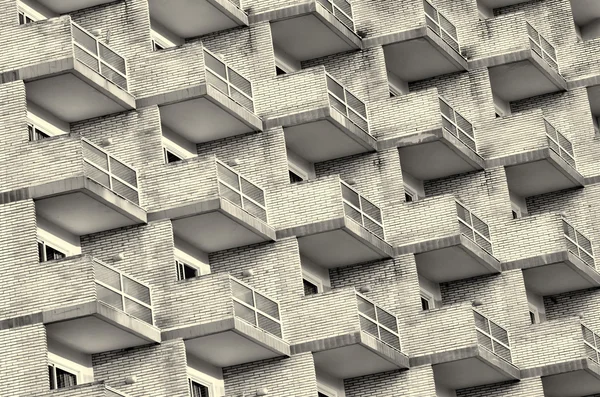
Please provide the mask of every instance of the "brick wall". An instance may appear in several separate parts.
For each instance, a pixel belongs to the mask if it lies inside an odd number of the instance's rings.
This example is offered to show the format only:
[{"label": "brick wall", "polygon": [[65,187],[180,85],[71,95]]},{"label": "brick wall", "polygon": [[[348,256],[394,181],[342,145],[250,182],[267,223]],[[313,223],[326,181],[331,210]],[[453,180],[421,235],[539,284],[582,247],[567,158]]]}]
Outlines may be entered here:
[{"label": "brick wall", "polygon": [[386,397],[394,395],[401,396],[412,396],[435,397],[436,393],[433,370],[431,365],[412,367],[407,371],[392,371],[343,380],[344,384],[346,397],[360,397],[364,396],[367,389],[370,397]]},{"label": "brick wall", "polygon": [[470,388],[460,389],[456,392],[457,397],[503,397],[507,396],[516,397],[545,397],[541,378],[526,378],[528,379],[523,379],[518,382],[505,382],[488,385],[474,387]]},{"label": "brick wall", "polygon": [[371,37],[394,33],[416,28],[425,24],[425,14],[422,0],[414,0],[399,2],[392,0],[384,0],[375,2],[367,0],[358,0],[352,2],[355,23],[357,32],[363,37]]}]

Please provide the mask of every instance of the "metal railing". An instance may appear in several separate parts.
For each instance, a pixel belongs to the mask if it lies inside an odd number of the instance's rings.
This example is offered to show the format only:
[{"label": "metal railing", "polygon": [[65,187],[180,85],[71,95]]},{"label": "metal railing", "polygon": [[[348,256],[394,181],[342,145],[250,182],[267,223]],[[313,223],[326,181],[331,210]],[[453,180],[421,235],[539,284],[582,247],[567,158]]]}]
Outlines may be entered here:
[{"label": "metal railing", "polygon": [[600,336],[589,328],[583,324],[581,324],[584,343],[585,348],[586,352],[586,357],[594,361],[595,363],[600,364]]},{"label": "metal railing", "polygon": [[423,3],[426,16],[426,25],[439,36],[460,55],[460,47],[456,27],[427,0],[423,0]]},{"label": "metal railing", "polygon": [[531,49],[541,57],[554,69],[559,73],[559,66],[555,47],[551,44],[528,22],[527,23],[527,28],[529,39]]},{"label": "metal railing", "polygon": [[396,316],[383,309],[360,293],[356,292],[356,296],[361,330],[371,335],[395,349],[401,352],[402,348],[398,330],[398,324]]},{"label": "metal railing", "polygon": [[569,222],[564,218],[562,219],[563,225],[563,230],[567,245],[567,249],[582,260],[584,263],[593,268],[595,267],[595,262],[591,240],[586,237],[581,233]]},{"label": "metal railing", "polygon": [[571,166],[576,170],[576,162],[572,143],[562,134],[556,129],[546,120],[544,120],[548,144],[551,150],[555,152],[564,160]]},{"label": "metal railing", "polygon": [[476,310],[473,310],[477,335],[478,344],[487,350],[495,354],[499,357],[510,363],[512,363],[511,349],[508,331]]},{"label": "metal railing", "polygon": [[82,149],[84,164],[84,174],[88,177],[105,186],[121,196],[134,203],[139,205],[139,193],[138,188],[137,171],[131,167],[120,161],[99,147],[93,144],[85,138],[82,138]]},{"label": "metal railing", "polygon": [[206,82],[231,98],[234,101],[251,111],[254,112],[254,106],[252,85],[251,81],[247,79],[233,69],[204,47],[203,51],[206,76]]},{"label": "metal railing", "polygon": [[355,30],[355,25],[353,19],[353,15],[352,6],[349,1],[345,0],[316,0],[331,13],[341,22],[354,32]]},{"label": "metal railing", "polygon": [[488,224],[476,216],[468,209],[456,200],[457,216],[459,223],[460,232],[490,254],[493,254],[493,250],[490,232]]},{"label": "metal railing", "polygon": [[239,318],[264,331],[281,338],[283,337],[279,305],[276,301],[267,297],[253,288],[237,279],[232,276],[230,276],[234,309],[234,315]]},{"label": "metal railing", "polygon": [[103,302],[152,325],[153,323],[153,313],[151,301],[151,292],[149,287],[139,282],[108,265],[94,259],[93,266],[95,275],[96,291],[98,300]]},{"label": "metal railing", "polygon": [[267,223],[267,216],[265,196],[264,190],[242,176],[237,172],[217,159],[217,165],[218,187],[220,196],[226,199],[247,212]]},{"label": "metal railing", "polygon": [[368,117],[366,104],[360,100],[350,92],[330,75],[326,72],[329,102],[331,107],[340,113],[365,132],[370,134]]},{"label": "metal railing", "polygon": [[125,58],[101,42],[95,37],[80,26],[74,22],[71,22],[71,28],[73,45],[75,58],[119,87],[124,90],[128,90],[127,69],[127,63]]},{"label": "metal railing", "polygon": [[441,110],[443,127],[467,146],[475,152],[477,152],[475,136],[475,130],[472,124],[450,106],[449,103],[440,97],[439,100]]},{"label": "metal railing", "polygon": [[346,217],[357,223],[376,236],[383,240],[385,239],[384,229],[381,209],[362,196],[343,181],[341,181],[342,196],[344,207],[344,213]]}]

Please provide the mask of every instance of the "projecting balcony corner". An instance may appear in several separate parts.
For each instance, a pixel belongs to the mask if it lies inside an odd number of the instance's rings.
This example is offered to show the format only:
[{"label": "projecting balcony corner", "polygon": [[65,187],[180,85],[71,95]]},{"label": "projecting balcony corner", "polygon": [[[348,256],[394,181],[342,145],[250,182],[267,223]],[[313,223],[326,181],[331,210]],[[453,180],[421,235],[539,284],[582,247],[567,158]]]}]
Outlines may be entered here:
[{"label": "projecting balcony corner", "polygon": [[[66,122],[74,122],[124,111],[135,109],[135,99],[128,91],[127,60],[66,16],[19,26],[21,36],[37,40],[42,38],[34,32],[41,31],[45,32],[43,39],[63,43],[64,50],[49,61],[30,62],[12,71],[3,73],[2,78],[3,82],[20,79],[25,81],[27,100],[36,104]],[[27,50],[28,43],[26,42],[21,45]]]},{"label": "projecting balcony corner", "polygon": [[[267,241],[273,241],[276,237],[275,230],[268,222],[266,194],[265,190],[252,182],[235,170],[214,157],[194,158],[186,163],[165,164],[162,172],[154,176],[158,193],[155,197],[156,202],[151,203],[152,210],[148,214],[148,220],[172,219],[174,235],[207,253]],[[194,180],[202,189],[191,188],[187,190],[181,189],[172,189],[173,184],[184,180],[189,185]]]},{"label": "projecting balcony corner", "polygon": [[179,37],[186,39],[200,36],[240,26],[248,26],[249,23],[248,16],[242,9],[242,0],[201,0],[197,1],[179,0],[171,0],[167,2],[160,0],[148,0],[150,18],[158,23]]},{"label": "projecting balcony corner", "polygon": [[[540,244],[547,253],[530,256],[502,263],[502,270],[522,269],[525,284],[527,288],[540,296],[545,296],[580,290],[589,288],[600,287],[600,274],[596,269],[592,241],[565,218],[559,214],[544,214],[537,217],[537,222],[531,223],[527,228],[517,226],[521,231],[514,236],[515,239],[528,240],[525,235],[538,235],[530,238],[540,240]],[[539,247],[531,247],[528,252],[532,251]],[[527,222],[528,218],[522,218],[523,222]],[[520,219],[514,222],[520,223]]]},{"label": "projecting balcony corner", "polygon": [[[290,355],[290,346],[286,341],[278,302],[227,273],[217,273],[181,281],[171,295],[174,310],[179,310],[178,316],[173,317],[170,308],[157,315],[158,320],[165,328],[162,333],[163,340],[184,338],[187,353],[218,367],[223,367],[241,364],[274,357]],[[183,311],[175,308],[188,308]]]},{"label": "projecting balcony corner", "polygon": [[[63,135],[31,142],[29,155],[32,161],[40,166],[40,173],[52,168],[51,159],[68,157],[72,159],[65,168],[51,178],[62,178],[42,184],[32,184],[28,187],[7,192],[0,193],[0,202],[7,202],[32,198],[35,202],[37,215],[78,236],[147,222],[146,211],[139,206],[139,188],[137,171],[81,136]],[[40,160],[47,157],[48,163]],[[65,146],[51,144],[60,143]]]},{"label": "projecting balcony corner", "polygon": [[298,238],[300,252],[319,265],[329,268],[344,266],[392,257],[393,249],[385,239],[384,226],[381,209],[360,194],[337,176],[331,176],[288,186],[282,193],[285,197],[279,204],[279,208],[273,211],[276,215],[277,238],[293,236]]},{"label": "projecting balcony corner", "polygon": [[[517,114],[509,117],[513,126],[504,126],[526,134],[520,140],[518,135],[511,135],[512,143],[508,143],[500,149],[509,152],[514,150],[511,146],[520,145],[521,152],[490,158],[485,162],[487,167],[503,166],[506,168],[507,182],[511,191],[522,197],[527,197],[577,187],[583,187],[586,179],[577,171],[576,156],[571,141],[542,116],[540,111],[524,114]],[[522,141],[535,142],[530,150],[524,151]],[[509,137],[498,137],[500,139],[505,140]],[[523,125],[527,125],[526,130]]]},{"label": "projecting balcony corner", "polygon": [[[499,273],[501,269],[500,261],[493,256],[493,242],[488,224],[473,213],[463,204],[455,199],[453,195],[445,195],[422,200],[412,203],[403,215],[403,219],[412,224],[425,225],[423,230],[412,230],[411,239],[415,236],[423,240],[419,242],[408,242],[395,247],[395,255],[414,254],[419,274],[430,280],[438,283],[464,279],[487,274]],[[431,219],[431,214],[436,214],[436,223],[426,222]]]},{"label": "projecting balcony corner", "polygon": [[[520,370],[513,364],[511,340],[508,331],[490,318],[469,305],[464,304],[447,306],[419,314],[411,328],[415,330],[411,337],[411,353],[410,366],[432,364],[436,383],[451,389],[458,389],[520,379]],[[445,335],[443,338],[429,338],[423,343],[423,335],[418,335],[420,329],[428,329],[431,334]]]},{"label": "projecting balcony corner", "polygon": [[382,308],[370,299],[351,288],[344,288],[305,297],[293,311],[307,318],[298,322],[289,333],[292,344],[292,354],[312,351],[316,368],[339,378],[344,379],[398,369],[408,368],[408,357],[403,351],[399,335],[399,328],[396,316],[389,311]]},{"label": "projecting balcony corner", "polygon": [[126,394],[106,385],[104,380],[92,382],[73,386],[68,386],[52,390],[50,394],[37,395],[36,397],[46,397],[50,396],[65,397],[78,397],[82,396],[91,397],[132,397],[128,394]]},{"label": "projecting balcony corner", "polygon": [[[324,67],[305,70],[288,75],[278,76],[272,84],[276,87],[268,86],[268,90],[277,89],[280,103],[273,105],[265,119],[265,129],[283,126],[287,148],[291,150],[310,162],[320,162],[361,153],[374,152],[377,147],[377,142],[371,131],[367,105],[326,72]],[[297,109],[297,99],[296,95],[307,95],[306,101],[302,105],[304,109]]]},{"label": "projecting balcony corner", "polygon": [[308,0],[297,4],[250,16],[250,23],[265,21],[271,21],[271,33],[274,46],[284,51],[297,61],[304,61],[347,51],[362,49],[361,38],[356,34],[351,3],[347,0]]},{"label": "projecting balcony corner", "polygon": [[365,48],[383,46],[387,70],[406,82],[413,82],[451,73],[468,71],[468,64],[461,52],[456,26],[441,13],[427,0],[411,0],[411,13],[419,12],[415,27],[400,32],[364,39],[363,44]]},{"label": "projecting balcony corner", "polygon": [[199,45],[191,45],[179,53],[169,49],[152,54],[148,61],[156,64],[149,64],[147,68],[152,68],[162,78],[169,82],[174,71],[175,59],[179,58],[182,64],[190,64],[189,60],[193,53],[199,64],[200,72],[191,79],[173,78],[172,85],[179,88],[158,92],[154,86],[144,92],[137,102],[138,107],[158,105],[162,124],[193,143],[201,143],[251,132],[263,130],[263,121],[255,113],[255,107],[252,82],[239,73],[221,58]]}]

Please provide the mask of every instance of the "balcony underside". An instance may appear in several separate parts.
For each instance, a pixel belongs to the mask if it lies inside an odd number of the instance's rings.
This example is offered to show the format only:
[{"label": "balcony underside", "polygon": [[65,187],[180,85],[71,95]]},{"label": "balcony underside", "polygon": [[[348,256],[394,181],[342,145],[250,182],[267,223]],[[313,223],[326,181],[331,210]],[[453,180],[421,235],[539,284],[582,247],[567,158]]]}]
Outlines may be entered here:
[{"label": "balcony underside", "polygon": [[351,122],[345,117],[329,108],[321,108],[305,112],[269,119],[265,121],[266,128],[280,126],[284,127],[285,138],[287,147],[305,159],[313,163],[325,161],[361,153],[376,151],[376,139]]},{"label": "balcony underside", "polygon": [[468,64],[473,67],[488,66],[491,87],[494,95],[506,102],[511,102],[536,96],[566,90],[568,85],[562,76],[532,50],[529,49],[474,61]]},{"label": "balcony underside", "polygon": [[522,3],[529,1],[530,0],[477,0],[486,7],[492,9],[499,8],[503,7],[517,4]]},{"label": "balcony underside", "polygon": [[63,344],[83,353],[92,354],[161,342],[160,332],[157,328],[108,305],[102,302],[96,301],[75,306],[51,310],[42,313],[43,321],[46,325],[46,331],[49,339]]},{"label": "balcony underside", "polygon": [[411,82],[422,80],[446,74],[468,70],[466,60],[426,26],[411,30],[372,38],[365,40],[365,47],[372,47],[383,45],[387,69],[404,81]]},{"label": "balcony underside", "polygon": [[64,14],[83,9],[96,6],[110,3],[115,1],[113,0],[37,0],[37,2],[52,11],[58,14]]},{"label": "balcony underside", "polygon": [[144,210],[105,187],[86,177],[79,176],[9,192],[0,193],[0,202],[8,202],[26,199],[34,199],[36,206],[36,214],[76,235],[83,235],[147,222],[147,218]]},{"label": "balcony underside", "polygon": [[595,117],[600,117],[600,85],[595,85],[587,88],[588,98],[590,104],[590,108],[592,113]]},{"label": "balcony underside", "polygon": [[541,296],[545,296],[558,294],[591,288],[600,287],[600,274],[593,268],[584,263],[583,261],[568,251],[562,251],[551,254],[538,256],[505,263],[501,266],[503,270],[522,269],[526,288]]},{"label": "balcony underside", "polygon": [[178,338],[184,338],[187,353],[218,367],[226,367],[276,357],[290,355],[290,347],[286,342],[245,322],[234,317],[214,322],[187,326],[162,332],[163,340],[168,340]]},{"label": "balcony underside", "polygon": [[499,158],[488,160],[487,167],[501,166],[505,166],[508,185],[511,191],[522,197],[528,197],[560,190],[584,186],[585,181],[582,175],[578,172],[557,154],[548,148],[531,151]]},{"label": "balcony underside", "polygon": [[542,367],[527,369],[522,371],[522,377],[534,377],[541,376],[545,397],[579,397],[595,395],[600,392],[600,366],[589,359],[584,358],[576,360],[546,365]]},{"label": "balcony underside", "polygon": [[446,282],[470,278],[483,275],[499,273],[501,269],[499,261],[465,236],[456,234],[452,236],[439,238],[395,248],[395,254],[400,255],[413,253],[415,257],[418,273],[424,277],[436,283]]},{"label": "balcony underside", "polygon": [[391,142],[381,142],[380,147],[397,146],[399,150],[402,170],[421,180],[428,180],[450,176],[472,171],[484,169],[484,160],[463,143],[444,129],[440,128],[432,131],[412,134],[389,140]]},{"label": "balcony underside", "polygon": [[140,107],[158,105],[160,110],[161,123],[193,143],[201,143],[255,131],[262,131],[262,120],[253,113],[210,85],[203,84],[198,86],[139,99],[136,104]]},{"label": "balcony underside", "polygon": [[245,13],[228,0],[201,0],[197,1],[187,0],[148,0],[149,6],[150,16],[152,20],[157,22],[181,38],[191,38],[240,26],[248,26],[248,18]]},{"label": "balcony underside", "polygon": [[600,17],[600,2],[593,0],[570,0],[574,20],[576,25],[580,27],[580,29],[585,30],[586,25],[587,25],[591,22],[593,22]]},{"label": "balcony underside", "polygon": [[275,240],[275,231],[267,224],[226,200],[215,198],[152,213],[148,215],[148,220],[171,219],[173,224],[173,231],[176,236],[207,253],[244,246],[256,243]]},{"label": "balcony underside", "polygon": [[69,58],[24,68],[17,71],[17,76],[25,81],[27,100],[36,104],[66,122],[75,122],[96,117],[104,116],[123,111],[135,109],[135,100],[133,96],[73,58]]},{"label": "balcony underside", "polygon": [[328,268],[333,268],[368,262],[392,257],[393,253],[392,247],[353,221],[342,218],[334,219],[285,229],[277,232],[277,238],[297,236],[301,254],[321,266]]},{"label": "balcony underside", "polygon": [[284,51],[297,61],[303,61],[352,50],[357,50],[361,48],[361,39],[316,1],[309,2],[259,14],[251,17],[253,23],[267,20],[271,20],[271,32],[274,45]]},{"label": "balcony underside", "polygon": [[296,354],[309,351],[313,353],[315,367],[319,370],[341,379],[345,379],[377,373],[408,368],[408,357],[368,334],[363,332],[352,333],[303,343],[292,346],[292,353]]}]

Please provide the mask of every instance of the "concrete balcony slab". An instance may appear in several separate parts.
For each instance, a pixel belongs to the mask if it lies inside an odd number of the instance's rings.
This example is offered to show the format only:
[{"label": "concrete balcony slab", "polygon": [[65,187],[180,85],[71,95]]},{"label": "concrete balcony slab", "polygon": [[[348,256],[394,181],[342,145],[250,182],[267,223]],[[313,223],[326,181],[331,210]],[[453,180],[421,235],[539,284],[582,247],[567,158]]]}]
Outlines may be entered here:
[{"label": "concrete balcony slab", "polygon": [[600,366],[594,361],[587,358],[583,358],[574,360],[525,369],[521,370],[521,378],[537,377],[541,377],[544,390],[544,395],[548,397],[580,397],[594,395],[600,392]]}]

